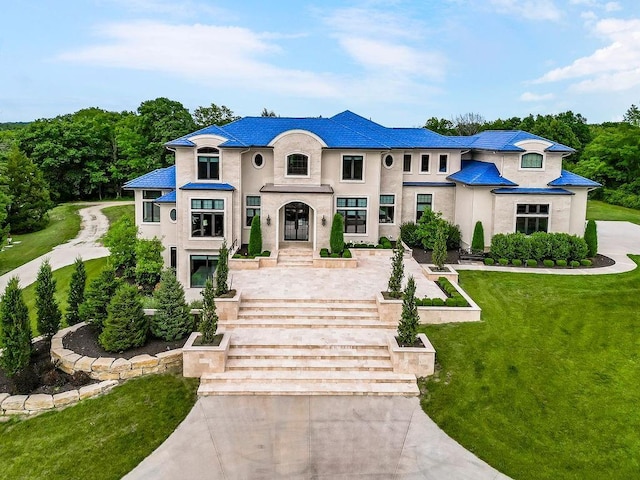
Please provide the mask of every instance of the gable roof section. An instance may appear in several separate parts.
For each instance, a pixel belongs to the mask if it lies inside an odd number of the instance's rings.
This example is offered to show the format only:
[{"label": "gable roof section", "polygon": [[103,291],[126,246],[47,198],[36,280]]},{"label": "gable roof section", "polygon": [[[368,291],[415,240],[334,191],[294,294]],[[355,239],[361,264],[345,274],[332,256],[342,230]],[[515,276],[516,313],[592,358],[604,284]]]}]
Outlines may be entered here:
[{"label": "gable roof section", "polygon": [[159,189],[175,189],[176,183],[175,166],[171,166],[164,168],[155,170],[132,180],[124,184],[123,189],[130,189],[141,188],[152,189],[152,188]]},{"label": "gable roof section", "polygon": [[462,160],[462,169],[448,176],[447,179],[467,185],[476,186],[516,186],[519,185],[501,176],[495,164],[473,160]]},{"label": "gable roof section", "polygon": [[459,136],[453,137],[467,148],[485,150],[508,152],[522,152],[526,150],[516,145],[517,143],[528,140],[539,140],[552,143],[545,151],[551,152],[570,153],[576,152],[572,148],[536,135],[520,130],[486,130],[471,136]]},{"label": "gable roof section", "polygon": [[599,183],[594,181],[573,173],[566,170],[562,170],[560,177],[548,183],[549,186],[558,187],[589,187],[593,188],[603,186]]}]

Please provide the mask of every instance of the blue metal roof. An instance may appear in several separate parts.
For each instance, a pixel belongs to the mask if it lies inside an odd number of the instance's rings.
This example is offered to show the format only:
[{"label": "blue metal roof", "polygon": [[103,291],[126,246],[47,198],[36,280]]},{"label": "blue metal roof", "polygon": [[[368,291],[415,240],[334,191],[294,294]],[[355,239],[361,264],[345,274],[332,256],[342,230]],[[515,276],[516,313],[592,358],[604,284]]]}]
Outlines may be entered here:
[{"label": "blue metal roof", "polygon": [[408,182],[403,182],[403,186],[408,187],[454,187],[457,185],[452,182],[418,182],[406,181]]},{"label": "blue metal roof", "polygon": [[175,189],[176,185],[175,166],[171,166],[164,168],[155,170],[132,180],[124,184],[123,189],[129,189],[141,188],[148,189]]},{"label": "blue metal roof", "polygon": [[467,185],[480,186],[516,186],[519,185],[501,176],[495,164],[473,160],[462,160],[462,169],[448,176],[447,179]]},{"label": "blue metal roof", "polygon": [[545,150],[550,152],[571,153],[576,152],[572,148],[536,135],[520,130],[486,130],[471,136],[459,136],[453,137],[467,148],[485,150],[508,152],[523,152],[525,150],[517,146],[517,143],[528,140],[541,140],[553,144]]},{"label": "blue metal roof", "polygon": [[232,185],[225,183],[198,183],[190,182],[179,188],[182,190],[205,190],[228,191],[233,191],[236,189]]},{"label": "blue metal roof", "polygon": [[492,190],[492,193],[499,194],[519,194],[552,195],[574,195],[574,193],[564,189],[560,188],[500,188]]},{"label": "blue metal roof", "polygon": [[173,191],[162,196],[156,199],[155,198],[155,203],[176,203],[176,192],[174,189]]},{"label": "blue metal roof", "polygon": [[598,187],[603,186],[599,183],[594,181],[573,173],[566,170],[562,170],[560,177],[548,183],[549,186],[555,186],[560,187],[564,186],[583,187]]}]

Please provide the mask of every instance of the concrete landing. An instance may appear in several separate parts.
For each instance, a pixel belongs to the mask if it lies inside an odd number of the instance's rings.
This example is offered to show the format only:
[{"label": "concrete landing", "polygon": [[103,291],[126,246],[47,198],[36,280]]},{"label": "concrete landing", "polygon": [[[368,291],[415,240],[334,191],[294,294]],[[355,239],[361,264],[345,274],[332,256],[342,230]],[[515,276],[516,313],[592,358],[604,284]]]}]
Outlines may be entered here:
[{"label": "concrete landing", "polygon": [[185,420],[166,442],[124,478],[128,480],[197,479],[336,479],[385,479],[412,480],[425,479],[450,480],[465,479],[474,480],[507,478],[463,448],[440,430],[422,411],[417,398],[393,397],[338,397],[276,396],[230,397],[202,397]]}]

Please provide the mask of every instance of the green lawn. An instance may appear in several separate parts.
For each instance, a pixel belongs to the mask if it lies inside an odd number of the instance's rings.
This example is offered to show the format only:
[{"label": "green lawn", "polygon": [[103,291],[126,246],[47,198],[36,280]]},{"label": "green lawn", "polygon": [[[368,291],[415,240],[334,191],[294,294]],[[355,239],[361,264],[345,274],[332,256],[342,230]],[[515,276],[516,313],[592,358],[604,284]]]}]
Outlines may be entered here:
[{"label": "green lawn", "polygon": [[[68,294],[70,281],[74,270],[74,265],[69,265],[53,272],[53,276],[56,281],[56,292],[55,297],[63,314],[63,319],[66,311]],[[35,282],[23,288],[23,297],[29,310],[33,337],[38,335],[36,319],[37,314],[35,303]],[[87,287],[93,278],[95,278],[106,265],[109,257],[105,257],[96,259],[85,261],[85,267],[87,274]]]},{"label": "green lawn", "polygon": [[112,225],[119,220],[122,216],[130,216],[132,220],[134,217],[134,205],[120,205],[116,206],[113,206],[102,209],[102,211],[107,217],[109,221],[110,225]]},{"label": "green lawn", "polygon": [[609,204],[601,201],[589,200],[587,206],[587,219],[600,220],[623,221],[628,221],[636,224],[640,224],[640,210],[637,210]]},{"label": "green lawn", "polygon": [[[460,271],[461,284],[483,309],[483,323],[421,327],[435,346],[441,371],[425,383],[427,390],[422,400],[425,411],[450,435],[497,469],[516,479],[615,479],[638,478],[640,467],[640,313],[637,297],[640,287],[640,269],[625,274],[594,276],[560,276],[490,272]],[[632,257],[639,264],[640,257]]]},{"label": "green lawn", "polygon": [[48,226],[44,229],[35,233],[20,235],[12,235],[14,245],[0,253],[0,276],[50,251],[54,247],[77,236],[80,229],[81,219],[77,212],[83,205],[62,204],[49,211],[50,219]]},{"label": "green lawn", "polygon": [[95,480],[119,479],[135,467],[170,435],[191,409],[196,399],[197,380],[168,375],[154,375],[128,381],[105,396],[95,399],[86,400],[77,405],[58,412],[51,412],[26,420],[13,420],[5,424],[0,423],[0,479]]}]

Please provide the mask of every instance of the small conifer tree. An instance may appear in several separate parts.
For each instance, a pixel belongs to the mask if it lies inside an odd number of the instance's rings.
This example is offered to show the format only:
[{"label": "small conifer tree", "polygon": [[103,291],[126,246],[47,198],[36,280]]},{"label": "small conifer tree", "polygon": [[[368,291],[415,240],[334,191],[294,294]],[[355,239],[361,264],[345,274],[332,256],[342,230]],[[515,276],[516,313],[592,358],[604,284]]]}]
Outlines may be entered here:
[{"label": "small conifer tree", "polygon": [[185,298],[184,289],[176,277],[172,268],[163,270],[159,288],[153,293],[157,304],[157,309],[155,314],[151,318],[150,330],[153,335],[166,341],[174,341],[182,338],[193,330],[193,324],[190,309],[186,303]]},{"label": "small conifer tree", "polygon": [[36,296],[35,300],[37,312],[37,324],[39,333],[47,337],[51,337],[59,330],[62,315],[55,297],[56,281],[53,277],[52,270],[49,262],[46,258],[42,263],[38,272],[35,291]]},{"label": "small conifer tree", "polygon": [[597,227],[597,223],[593,220],[588,220],[584,236],[584,239],[587,244],[588,250],[587,257],[593,257],[597,255],[598,248]]},{"label": "small conifer tree", "polygon": [[87,276],[85,266],[83,261],[80,257],[76,257],[74,264],[74,271],[71,277],[67,302],[67,309],[65,317],[66,323],[70,326],[78,323],[81,321],[79,311],[80,306],[83,302]]},{"label": "small conifer tree", "polygon": [[86,293],[84,301],[81,305],[79,311],[81,320],[89,323],[95,326],[102,332],[104,323],[108,315],[108,306],[117,289],[120,282],[116,277],[114,268],[109,265],[90,283]]},{"label": "small conifer tree", "polygon": [[437,269],[442,269],[446,260],[447,256],[447,252],[446,235],[445,226],[439,225],[436,231],[435,239],[432,254],[432,260]]},{"label": "small conifer tree", "polygon": [[220,296],[225,294],[229,291],[228,284],[228,275],[229,271],[228,260],[229,253],[225,239],[219,251],[219,257],[215,273],[216,282],[215,295]]},{"label": "small conifer tree", "polygon": [[392,269],[388,284],[388,292],[392,298],[400,298],[402,294],[402,282],[404,275],[404,265],[403,260],[404,252],[404,248],[400,239],[396,243],[396,247],[394,250],[394,254],[392,258]]},{"label": "small conifer tree", "polygon": [[31,333],[28,309],[24,301],[17,277],[11,277],[0,302],[0,342],[4,347],[0,360],[0,365],[8,376],[13,377],[29,364],[31,352]]},{"label": "small conifer tree", "polygon": [[415,297],[416,285],[413,276],[409,276],[403,297],[403,305],[401,317],[398,327],[398,341],[400,346],[411,346],[415,343],[417,336],[417,330],[419,323],[419,317]]},{"label": "small conifer tree", "polygon": [[108,315],[104,325],[104,330],[99,336],[99,342],[104,349],[110,352],[119,352],[130,348],[144,345],[148,334],[149,326],[148,318],[144,313],[143,306],[136,285],[122,284],[116,292],[108,307]]},{"label": "small conifer tree", "polygon": [[203,303],[201,313],[201,318],[199,326],[199,330],[202,335],[202,344],[213,344],[216,335],[218,319],[215,302],[215,292],[212,279],[210,277],[206,280],[204,289],[201,293],[203,297]]},{"label": "small conifer tree", "polygon": [[475,225],[473,234],[471,247],[472,251],[480,252],[484,252],[485,245],[484,242],[484,232],[483,225],[481,221],[477,221]]},{"label": "small conifer tree", "polygon": [[330,235],[330,245],[331,253],[341,254],[344,249],[344,218],[341,213],[336,213],[333,218]]},{"label": "small conifer tree", "polygon": [[253,256],[259,255],[262,251],[262,236],[260,219],[260,215],[255,215],[252,219],[250,233],[248,248],[248,255]]}]

